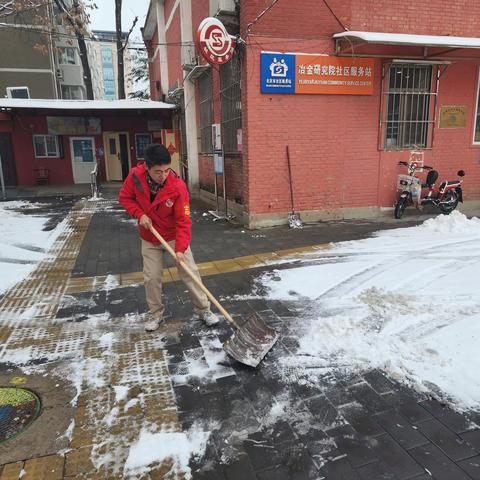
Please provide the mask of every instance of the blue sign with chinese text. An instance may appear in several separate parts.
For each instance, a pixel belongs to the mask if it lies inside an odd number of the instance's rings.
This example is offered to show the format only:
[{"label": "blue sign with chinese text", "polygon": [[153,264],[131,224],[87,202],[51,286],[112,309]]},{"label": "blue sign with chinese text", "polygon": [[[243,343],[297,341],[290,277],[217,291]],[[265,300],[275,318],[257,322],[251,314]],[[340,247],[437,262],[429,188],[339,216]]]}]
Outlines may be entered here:
[{"label": "blue sign with chinese text", "polygon": [[272,93],[295,94],[295,65],[296,59],[294,54],[269,53],[261,52],[261,93]]}]

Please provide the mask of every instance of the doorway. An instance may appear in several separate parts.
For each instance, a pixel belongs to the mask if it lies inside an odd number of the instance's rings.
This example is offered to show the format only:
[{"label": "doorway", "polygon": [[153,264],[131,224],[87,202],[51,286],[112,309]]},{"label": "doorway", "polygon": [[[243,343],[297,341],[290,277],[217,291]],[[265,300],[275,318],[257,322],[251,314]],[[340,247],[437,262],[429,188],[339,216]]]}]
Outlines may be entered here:
[{"label": "doorway", "polygon": [[91,173],[94,169],[96,161],[95,152],[95,146],[94,137],[70,137],[70,143],[72,166],[73,178],[75,184],[90,183],[91,177]]},{"label": "doorway", "polygon": [[3,172],[4,180],[6,186],[12,186],[12,187],[17,185],[17,178],[16,169],[11,138],[11,134],[1,133],[0,136],[0,151],[1,163]]},{"label": "doorway", "polygon": [[124,132],[105,132],[104,137],[106,171],[107,181],[122,181],[127,177],[130,167],[130,153],[128,133]]}]

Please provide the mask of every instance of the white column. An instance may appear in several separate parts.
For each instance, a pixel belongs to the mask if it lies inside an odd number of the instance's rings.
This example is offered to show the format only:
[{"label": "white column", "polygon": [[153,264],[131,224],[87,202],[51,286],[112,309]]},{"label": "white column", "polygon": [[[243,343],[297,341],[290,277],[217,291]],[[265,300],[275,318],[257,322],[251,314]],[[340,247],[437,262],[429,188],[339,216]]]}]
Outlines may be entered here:
[{"label": "white column", "polygon": [[157,30],[158,34],[158,41],[159,45],[155,47],[154,52],[158,52],[160,64],[161,90],[163,94],[167,95],[169,90],[168,63],[166,40],[166,30],[164,10],[164,0],[157,0],[156,3]]},{"label": "white column", "polygon": [[[198,188],[199,182],[198,153],[197,128],[196,111],[195,84],[185,79],[188,72],[183,71],[184,83],[185,119],[186,129],[187,148],[188,164],[188,170],[189,186],[191,190]],[[182,0],[180,3],[181,25],[181,38],[184,45],[187,41],[189,45],[193,42],[191,0]],[[191,46],[182,46],[182,59],[189,54],[186,50],[192,48]]]}]

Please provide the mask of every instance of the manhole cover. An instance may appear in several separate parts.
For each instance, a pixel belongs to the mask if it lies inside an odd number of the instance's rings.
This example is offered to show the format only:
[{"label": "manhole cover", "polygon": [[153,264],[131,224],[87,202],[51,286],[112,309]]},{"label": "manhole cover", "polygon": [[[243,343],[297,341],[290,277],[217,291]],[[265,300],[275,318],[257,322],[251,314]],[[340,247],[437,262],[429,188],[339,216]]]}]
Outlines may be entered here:
[{"label": "manhole cover", "polygon": [[30,425],[37,417],[39,413],[41,404],[39,398],[31,391],[22,388],[6,387],[0,387],[0,443],[4,442],[18,435]]}]

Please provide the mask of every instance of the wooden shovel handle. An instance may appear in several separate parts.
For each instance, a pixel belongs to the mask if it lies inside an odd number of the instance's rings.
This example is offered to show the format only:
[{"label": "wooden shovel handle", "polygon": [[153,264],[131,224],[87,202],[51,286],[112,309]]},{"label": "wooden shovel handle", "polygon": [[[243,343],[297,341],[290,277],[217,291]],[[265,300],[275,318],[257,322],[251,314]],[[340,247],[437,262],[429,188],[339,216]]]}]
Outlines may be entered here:
[{"label": "wooden shovel handle", "polygon": [[[202,282],[200,278],[191,270],[185,262],[179,261],[180,265],[187,273],[197,286],[206,294],[209,299],[229,322],[236,328],[238,329],[239,327],[230,315],[222,306],[216,299],[213,295]],[[162,236],[158,233],[156,229],[152,226],[150,230],[153,234],[172,257],[177,260],[175,252]]]}]

